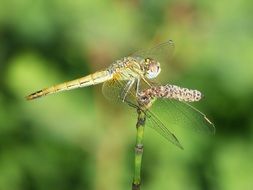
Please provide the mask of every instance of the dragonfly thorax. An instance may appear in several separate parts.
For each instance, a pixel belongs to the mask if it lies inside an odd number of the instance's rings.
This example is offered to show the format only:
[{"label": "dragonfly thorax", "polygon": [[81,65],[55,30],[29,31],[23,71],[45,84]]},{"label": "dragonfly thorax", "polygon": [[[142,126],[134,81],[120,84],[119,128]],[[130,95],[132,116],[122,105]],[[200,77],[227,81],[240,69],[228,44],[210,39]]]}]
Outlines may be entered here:
[{"label": "dragonfly thorax", "polygon": [[149,79],[151,79],[155,78],[159,75],[161,70],[160,65],[161,64],[157,61],[153,59],[149,58],[145,58],[141,63],[142,69],[144,72],[145,77]]}]

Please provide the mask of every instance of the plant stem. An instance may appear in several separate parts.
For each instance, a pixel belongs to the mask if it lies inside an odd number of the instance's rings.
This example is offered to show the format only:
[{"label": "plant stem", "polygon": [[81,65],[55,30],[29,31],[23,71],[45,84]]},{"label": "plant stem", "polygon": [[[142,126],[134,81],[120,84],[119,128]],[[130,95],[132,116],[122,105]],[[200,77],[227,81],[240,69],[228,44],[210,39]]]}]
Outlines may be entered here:
[{"label": "plant stem", "polygon": [[144,112],[141,109],[137,108],[138,118],[136,126],[137,132],[135,150],[135,168],[133,181],[132,186],[132,190],[140,190],[141,182],[141,167],[143,151],[143,141],[144,131],[146,116]]}]

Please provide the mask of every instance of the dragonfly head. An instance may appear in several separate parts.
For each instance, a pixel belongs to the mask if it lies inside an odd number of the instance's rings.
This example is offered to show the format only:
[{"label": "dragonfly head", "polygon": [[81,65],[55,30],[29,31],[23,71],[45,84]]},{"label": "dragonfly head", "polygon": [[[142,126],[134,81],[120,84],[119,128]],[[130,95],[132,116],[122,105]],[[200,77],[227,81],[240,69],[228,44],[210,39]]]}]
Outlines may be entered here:
[{"label": "dragonfly head", "polygon": [[149,58],[145,58],[143,62],[143,68],[145,76],[149,79],[151,79],[156,78],[159,74],[161,70],[160,65],[161,64],[157,61],[153,59]]}]

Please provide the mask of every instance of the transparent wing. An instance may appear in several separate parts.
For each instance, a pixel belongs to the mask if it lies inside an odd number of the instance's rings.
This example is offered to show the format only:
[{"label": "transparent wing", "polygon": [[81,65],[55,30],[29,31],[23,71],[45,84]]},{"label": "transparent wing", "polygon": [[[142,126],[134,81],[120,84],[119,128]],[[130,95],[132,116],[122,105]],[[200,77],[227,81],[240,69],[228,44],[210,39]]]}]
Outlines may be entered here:
[{"label": "transparent wing", "polygon": [[122,90],[124,87],[124,85],[120,83],[116,80],[113,79],[103,83],[102,90],[103,95],[109,100],[112,101],[117,102],[121,99],[118,98],[120,98],[120,94]]},{"label": "transparent wing", "polygon": [[182,127],[186,127],[191,130],[206,134],[215,134],[215,127],[205,115],[194,107],[190,105],[183,102],[176,101],[170,100],[157,99],[152,105],[149,110],[146,111],[147,115],[147,121],[146,125],[154,129],[162,136],[170,142],[174,144],[183,150],[183,147],[175,135],[170,131],[176,131],[177,136],[181,136],[178,128]]},{"label": "transparent wing", "polygon": [[176,136],[164,125],[162,121],[158,119],[158,118],[155,114],[150,111],[147,111],[147,120],[146,122],[147,126],[152,128],[167,140],[172,143],[179,147],[179,148],[183,149],[183,147],[180,143]]},{"label": "transparent wing", "polygon": [[155,113],[156,113],[163,122],[164,123],[172,129],[176,129],[175,130],[179,127],[186,127],[190,129],[192,131],[194,131],[205,134],[214,134],[215,132],[215,127],[213,123],[201,112],[198,109],[187,103],[169,99],[157,99],[153,104],[150,109],[150,112]]},{"label": "transparent wing", "polygon": [[[122,94],[126,88],[128,81],[129,80],[119,80],[113,79],[103,83],[102,90],[103,95],[109,100],[116,103],[122,103]],[[135,105],[137,105],[135,89],[134,91],[134,84],[133,86],[127,93],[125,99],[126,102],[130,102]]]},{"label": "transparent wing", "polygon": [[166,65],[171,59],[173,55],[174,49],[175,46],[173,41],[171,40],[167,40],[169,41],[160,44],[152,48],[145,50],[138,51],[134,53],[131,55],[130,56],[138,57],[143,58],[152,58],[158,61],[163,65]]}]

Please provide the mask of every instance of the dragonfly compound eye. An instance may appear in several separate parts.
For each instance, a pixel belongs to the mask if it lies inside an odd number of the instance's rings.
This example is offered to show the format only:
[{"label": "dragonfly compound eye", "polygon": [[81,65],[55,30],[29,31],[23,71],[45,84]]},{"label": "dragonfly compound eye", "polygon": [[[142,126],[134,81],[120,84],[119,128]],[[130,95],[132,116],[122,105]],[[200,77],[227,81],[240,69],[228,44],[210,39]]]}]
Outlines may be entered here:
[{"label": "dragonfly compound eye", "polygon": [[147,69],[145,69],[146,74],[145,74],[148,79],[156,78],[159,74],[161,70],[160,67],[160,63],[157,61],[153,59],[147,58],[145,60],[145,65],[146,63],[145,68]]}]

